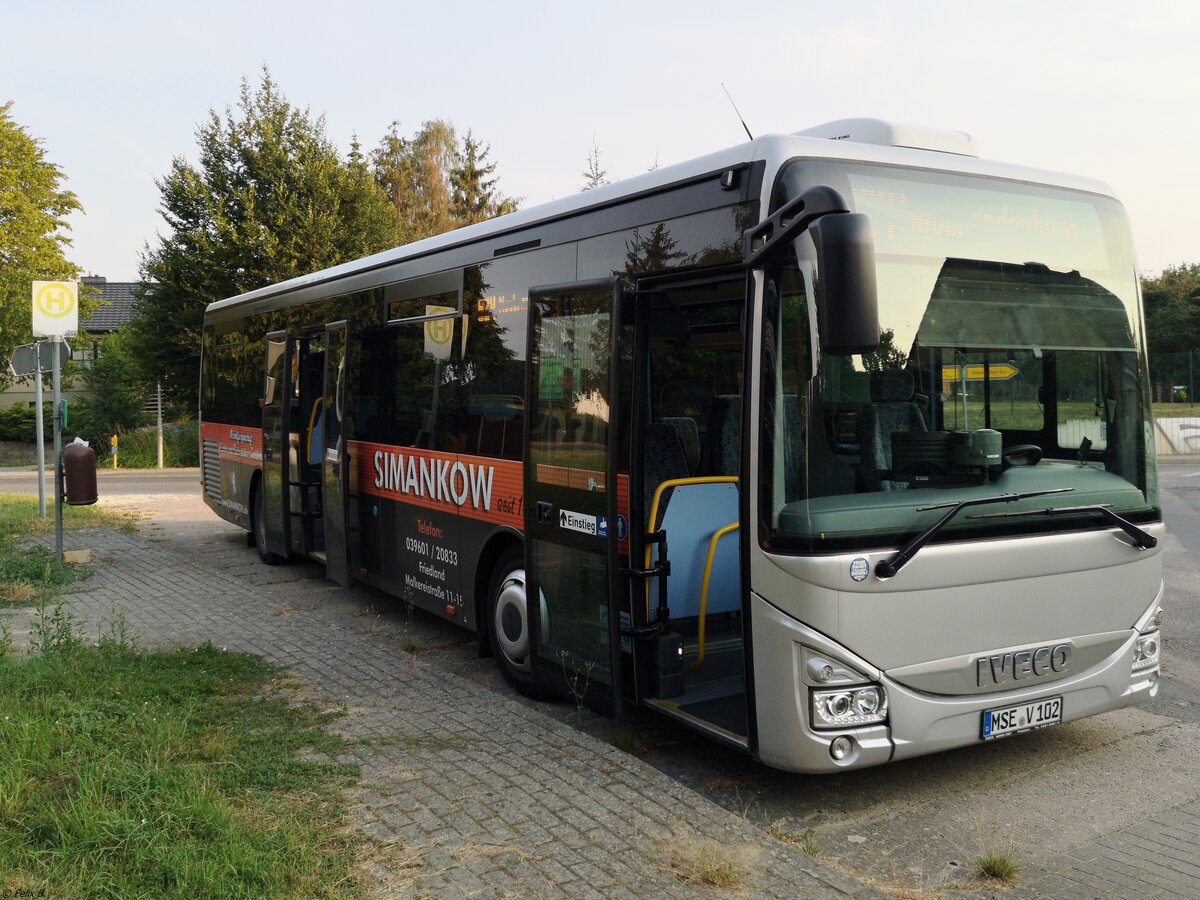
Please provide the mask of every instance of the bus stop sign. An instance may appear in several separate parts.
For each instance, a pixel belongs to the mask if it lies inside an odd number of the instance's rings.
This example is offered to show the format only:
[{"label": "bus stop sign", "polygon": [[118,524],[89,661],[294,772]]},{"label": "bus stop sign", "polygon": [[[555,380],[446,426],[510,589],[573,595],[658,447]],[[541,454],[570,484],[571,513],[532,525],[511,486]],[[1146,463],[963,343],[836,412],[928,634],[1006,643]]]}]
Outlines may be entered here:
[{"label": "bus stop sign", "polygon": [[[36,374],[44,374],[53,372],[54,350],[54,342],[37,342],[18,346],[13,350],[9,365],[12,376],[19,378],[30,377]],[[66,363],[71,357],[71,348],[66,342],[62,342],[62,351],[60,357],[60,371],[64,368]]]}]

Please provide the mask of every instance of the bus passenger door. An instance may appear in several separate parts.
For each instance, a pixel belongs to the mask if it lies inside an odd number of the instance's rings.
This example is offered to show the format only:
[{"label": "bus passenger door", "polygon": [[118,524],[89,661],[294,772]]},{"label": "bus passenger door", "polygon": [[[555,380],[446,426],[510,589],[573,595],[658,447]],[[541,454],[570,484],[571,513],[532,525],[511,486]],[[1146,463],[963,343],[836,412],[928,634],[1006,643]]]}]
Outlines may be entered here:
[{"label": "bus passenger door", "polygon": [[292,418],[293,381],[292,376],[295,342],[286,332],[278,331],[267,334],[262,413],[263,450],[261,483],[263,523],[267,549],[286,558],[291,552],[291,524],[286,501],[290,479],[290,433],[294,424]]},{"label": "bus passenger door", "polygon": [[327,576],[340,585],[349,586],[350,576],[346,524],[347,492],[347,464],[344,429],[348,384],[348,327],[346,321],[326,325],[325,338],[323,406],[311,440],[321,448],[321,470],[325,557]]},{"label": "bus passenger door", "polygon": [[621,284],[614,278],[531,290],[529,297],[529,354],[524,465],[526,579],[529,604],[533,680],[539,688],[575,699],[602,713],[619,716],[621,705],[620,633],[619,629],[618,504],[616,455],[619,381],[614,365]]}]

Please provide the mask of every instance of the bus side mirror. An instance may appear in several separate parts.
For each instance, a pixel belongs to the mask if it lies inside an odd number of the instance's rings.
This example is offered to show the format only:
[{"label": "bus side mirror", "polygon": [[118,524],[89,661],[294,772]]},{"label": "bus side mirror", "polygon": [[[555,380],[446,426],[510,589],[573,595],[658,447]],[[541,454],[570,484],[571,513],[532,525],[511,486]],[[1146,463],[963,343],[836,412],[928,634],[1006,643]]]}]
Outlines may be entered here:
[{"label": "bus side mirror", "polygon": [[874,243],[872,227],[867,216],[859,213],[825,214],[809,226],[816,252],[818,324],[821,350],[834,356],[874,351],[879,346],[880,330],[878,315]]}]

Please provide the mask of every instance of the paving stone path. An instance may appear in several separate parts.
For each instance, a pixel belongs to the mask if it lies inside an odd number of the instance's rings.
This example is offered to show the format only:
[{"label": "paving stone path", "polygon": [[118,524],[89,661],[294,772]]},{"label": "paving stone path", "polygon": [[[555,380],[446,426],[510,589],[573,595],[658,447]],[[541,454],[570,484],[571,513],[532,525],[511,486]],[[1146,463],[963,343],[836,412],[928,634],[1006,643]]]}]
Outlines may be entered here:
[{"label": "paving stone path", "polygon": [[[345,711],[336,726],[349,740],[348,759],[361,766],[361,782],[350,795],[352,825],[375,838],[361,875],[377,896],[687,897],[713,890],[682,876],[707,855],[733,853],[744,869],[730,893],[772,897],[880,897],[876,890],[778,840],[634,757],[600,741],[463,667],[465,634],[366,588],[342,589],[324,580],[319,566],[304,563],[270,568],[261,565],[239,531],[217,520],[196,499],[150,501],[155,517],[133,534],[113,528],[69,533],[66,546],[92,549],[94,574],[65,597],[68,609],[93,637],[118,610],[140,646],[191,645],[208,641],[226,649],[255,652],[287,667],[306,683],[315,702]],[[27,641],[33,612],[25,610],[10,622],[16,643]]]}]

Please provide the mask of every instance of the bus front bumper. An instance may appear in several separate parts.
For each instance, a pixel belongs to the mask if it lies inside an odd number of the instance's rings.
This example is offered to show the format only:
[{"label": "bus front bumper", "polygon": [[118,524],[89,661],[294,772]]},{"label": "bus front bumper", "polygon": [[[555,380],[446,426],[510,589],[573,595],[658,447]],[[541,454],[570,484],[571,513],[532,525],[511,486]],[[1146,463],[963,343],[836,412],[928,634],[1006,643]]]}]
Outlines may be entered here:
[{"label": "bus front bumper", "polygon": [[[1062,697],[1061,723],[1116,709],[1155,695],[1158,689],[1159,665],[1133,673],[1134,647],[1139,634],[1132,629],[1127,640],[1103,661],[1074,676],[1028,688],[968,696],[946,696],[923,693],[905,687],[818,632],[812,630],[754,594],[754,667],[759,759],[772,766],[796,772],[823,773],[865,767],[984,742],[982,731],[983,712],[1047,698]],[[835,656],[863,672],[887,690],[888,722],[874,726],[821,731],[810,727],[809,692],[802,673],[803,646]],[[837,737],[850,738],[839,743],[840,754],[833,752]]]}]

